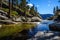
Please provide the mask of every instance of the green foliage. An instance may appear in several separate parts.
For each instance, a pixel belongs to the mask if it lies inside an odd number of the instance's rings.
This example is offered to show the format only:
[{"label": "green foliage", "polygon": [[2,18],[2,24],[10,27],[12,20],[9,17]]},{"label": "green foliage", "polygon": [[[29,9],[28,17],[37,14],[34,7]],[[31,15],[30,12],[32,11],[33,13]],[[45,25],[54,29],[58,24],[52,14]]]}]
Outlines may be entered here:
[{"label": "green foliage", "polygon": [[11,15],[14,16],[18,15],[19,14],[15,11],[11,11]]},{"label": "green foliage", "polygon": [[9,9],[5,8],[2,8],[3,11],[8,12],[9,12]]},{"label": "green foliage", "polygon": [[[18,15],[19,14],[15,11],[11,10],[11,15],[14,16]],[[2,8],[3,11],[8,12],[9,12],[9,9],[5,8]]]},{"label": "green foliage", "polygon": [[53,12],[55,15],[55,8],[54,6]]},{"label": "green foliage", "polygon": [[[3,8],[3,11],[8,12],[9,12],[9,10],[11,11],[10,14],[14,16],[18,15],[18,12],[14,11],[13,11],[14,9],[13,8],[13,7],[17,9],[18,9],[22,12],[23,12],[27,15],[32,14],[30,15],[37,16],[38,15],[37,10],[37,9],[34,5],[31,7],[30,7],[26,4],[29,3],[25,0],[19,0],[21,2],[17,2],[19,1],[17,0],[11,0],[12,6],[11,4],[12,8],[9,8],[11,9],[5,8]],[[13,10],[10,10],[12,9],[13,9]],[[21,14],[20,13],[20,15],[21,15]]]},{"label": "green foliage", "polygon": [[6,25],[2,25],[2,28],[0,28],[0,38],[5,36],[9,36],[14,34],[20,32],[25,29],[26,30],[27,30],[35,26],[35,24],[24,23],[20,23],[18,24],[12,24]]},{"label": "green foliage", "polygon": [[35,10],[33,5],[30,9],[30,15],[31,13],[34,17],[35,13]]},{"label": "green foliage", "polygon": [[28,10],[26,13],[26,15],[30,14]]},{"label": "green foliage", "polygon": [[29,6],[26,6],[26,14],[29,14]]},{"label": "green foliage", "polygon": [[26,10],[26,3],[27,5],[26,0],[21,0],[20,7],[23,11],[24,9],[24,13]]}]

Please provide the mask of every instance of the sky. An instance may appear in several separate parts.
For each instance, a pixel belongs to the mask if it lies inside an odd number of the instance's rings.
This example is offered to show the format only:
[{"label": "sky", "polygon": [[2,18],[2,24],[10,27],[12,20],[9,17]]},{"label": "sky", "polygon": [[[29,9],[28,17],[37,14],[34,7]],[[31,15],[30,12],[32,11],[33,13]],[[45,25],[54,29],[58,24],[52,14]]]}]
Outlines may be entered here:
[{"label": "sky", "polygon": [[37,7],[38,12],[41,14],[53,14],[53,8],[57,6],[59,6],[60,8],[60,2],[59,4],[58,0],[30,0],[29,4],[31,7],[34,3],[35,7]]}]

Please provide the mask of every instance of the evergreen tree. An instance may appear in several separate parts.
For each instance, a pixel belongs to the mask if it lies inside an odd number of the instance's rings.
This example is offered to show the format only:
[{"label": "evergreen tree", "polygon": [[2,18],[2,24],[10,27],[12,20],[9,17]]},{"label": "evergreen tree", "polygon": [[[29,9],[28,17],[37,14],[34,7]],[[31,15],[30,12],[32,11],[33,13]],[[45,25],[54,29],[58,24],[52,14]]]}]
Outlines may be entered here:
[{"label": "evergreen tree", "polygon": [[12,8],[13,10],[13,5],[19,6],[18,5],[18,0],[12,0]]},{"label": "evergreen tree", "polygon": [[34,15],[35,10],[33,5],[30,9],[30,15],[31,13],[34,17],[35,13]]},{"label": "evergreen tree", "polygon": [[27,4],[26,0],[21,0],[20,5],[20,9],[24,10],[25,13],[26,10],[26,4]]},{"label": "evergreen tree", "polygon": [[37,9],[37,7],[35,7],[35,16],[39,16],[36,14],[38,14]]},{"label": "evergreen tree", "polygon": [[18,6],[18,0],[13,0],[13,4],[17,6]]},{"label": "evergreen tree", "polygon": [[16,4],[18,7],[18,0],[16,0]]},{"label": "evergreen tree", "polygon": [[55,15],[55,8],[54,6],[53,12]]},{"label": "evergreen tree", "polygon": [[58,6],[56,6],[56,10],[58,10]]},{"label": "evergreen tree", "polygon": [[56,12],[55,14],[57,17],[58,13],[58,9],[59,9],[57,5],[56,7]]}]

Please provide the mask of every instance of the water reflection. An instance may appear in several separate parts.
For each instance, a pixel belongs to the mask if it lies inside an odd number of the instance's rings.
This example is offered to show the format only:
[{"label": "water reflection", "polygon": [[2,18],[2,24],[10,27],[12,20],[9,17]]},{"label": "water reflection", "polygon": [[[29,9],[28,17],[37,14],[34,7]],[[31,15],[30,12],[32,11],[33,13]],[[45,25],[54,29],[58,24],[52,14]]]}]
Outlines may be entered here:
[{"label": "water reflection", "polygon": [[[36,40],[41,40],[39,39],[44,40],[46,39],[47,40],[49,39],[52,40],[59,39],[60,37],[60,32],[55,32],[57,31],[54,32],[50,30],[49,29],[49,24],[53,23],[53,21],[44,20],[34,28],[32,29],[30,29],[29,34],[32,38],[32,36],[37,37],[39,38]],[[35,38],[34,37],[34,39],[35,39]]]}]

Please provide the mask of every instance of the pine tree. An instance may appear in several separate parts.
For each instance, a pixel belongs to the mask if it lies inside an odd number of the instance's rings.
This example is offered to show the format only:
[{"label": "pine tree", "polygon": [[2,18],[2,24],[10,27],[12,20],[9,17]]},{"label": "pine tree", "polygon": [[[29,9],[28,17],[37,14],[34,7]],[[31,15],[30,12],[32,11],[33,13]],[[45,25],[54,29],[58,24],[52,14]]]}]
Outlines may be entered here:
[{"label": "pine tree", "polygon": [[56,10],[58,10],[58,6],[56,6]]},{"label": "pine tree", "polygon": [[54,6],[53,12],[55,15],[55,8]]},{"label": "pine tree", "polygon": [[58,7],[57,5],[56,7],[56,11],[55,15],[57,16],[58,14],[57,13],[59,8]]},{"label": "pine tree", "polygon": [[17,6],[18,6],[18,0],[13,0],[13,4]]},{"label": "pine tree", "polygon": [[30,15],[31,13],[34,17],[35,13],[34,12],[35,10],[33,5],[30,9]]},{"label": "pine tree", "polygon": [[27,5],[26,0],[21,0],[20,4],[20,8],[25,11],[26,9],[26,3]]},{"label": "pine tree", "polygon": [[37,7],[35,7],[35,16],[39,16],[36,14],[38,14],[37,9]]},{"label": "pine tree", "polygon": [[15,0],[16,4],[17,7],[18,5],[18,0]]}]

